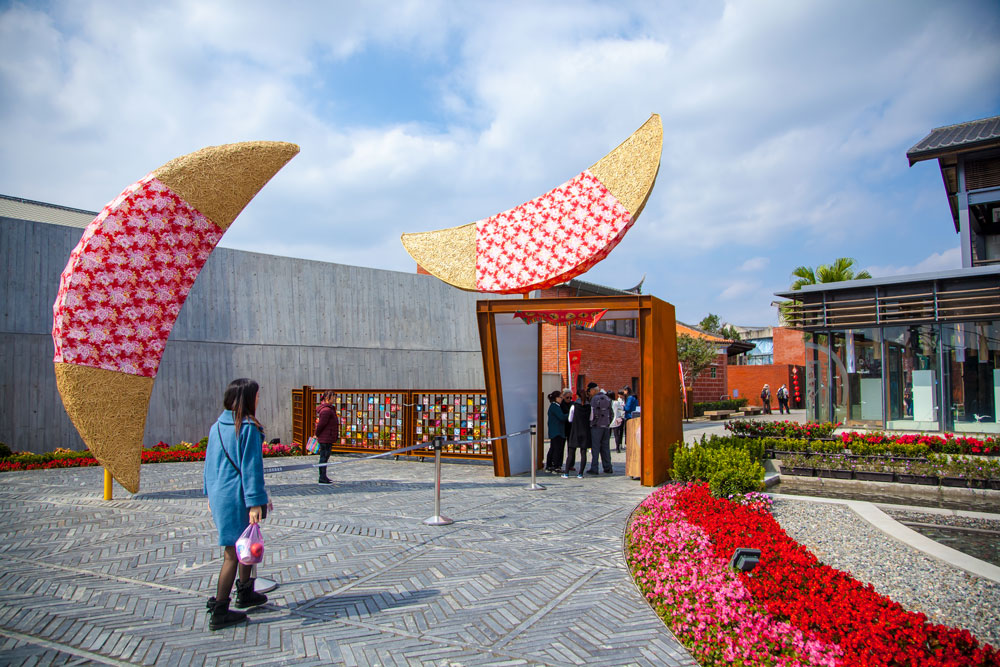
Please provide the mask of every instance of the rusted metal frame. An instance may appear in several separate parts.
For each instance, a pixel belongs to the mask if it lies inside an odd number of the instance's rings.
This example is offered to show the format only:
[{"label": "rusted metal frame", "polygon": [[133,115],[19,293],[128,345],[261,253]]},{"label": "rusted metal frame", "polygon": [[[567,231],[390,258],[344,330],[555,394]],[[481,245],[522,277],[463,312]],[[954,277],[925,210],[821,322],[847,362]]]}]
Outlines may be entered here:
[{"label": "rusted metal frame", "polygon": [[[597,308],[615,311],[637,311],[641,359],[640,398],[644,405],[644,411],[640,413],[643,427],[640,458],[641,484],[658,485],[669,478],[670,440],[680,441],[684,436],[681,429],[679,382],[669,368],[676,368],[676,327],[665,322],[674,307],[649,295],[607,296],[531,299],[531,309]],[[490,403],[490,427],[495,435],[503,432],[502,402],[495,334],[495,315],[523,310],[524,302],[517,300],[491,300],[477,302],[477,319],[479,324],[485,371],[487,375],[487,398]],[[495,449],[495,469],[498,475],[509,475],[509,463],[506,459],[506,444],[499,440],[501,446]],[[669,419],[669,410],[677,411],[676,426]],[[654,327],[659,329],[660,336],[656,337],[649,330]]]},{"label": "rusted metal frame", "polygon": [[[488,417],[491,434],[496,435],[506,433],[502,399],[502,392],[496,336],[494,304],[502,301],[477,301],[477,325],[479,330],[489,412]],[[506,477],[510,475],[510,464],[506,441],[495,441],[493,449],[494,475]]]}]

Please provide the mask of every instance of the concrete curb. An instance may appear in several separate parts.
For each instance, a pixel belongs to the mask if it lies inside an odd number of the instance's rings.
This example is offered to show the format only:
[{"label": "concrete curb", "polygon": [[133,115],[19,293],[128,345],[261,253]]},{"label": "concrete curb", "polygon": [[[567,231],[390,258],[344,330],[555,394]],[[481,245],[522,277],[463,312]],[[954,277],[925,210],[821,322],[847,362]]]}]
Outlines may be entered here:
[{"label": "concrete curb", "polygon": [[[883,512],[871,502],[863,501],[780,494],[772,494],[773,498],[845,505],[873,526],[892,538],[931,557],[961,569],[976,576],[1000,583],[1000,567],[991,564],[964,553],[941,544],[901,524]],[[985,513],[965,512],[960,516],[974,515],[987,515],[979,518],[993,518],[999,515]],[[957,513],[961,511],[945,510]],[[909,506],[894,506],[904,508]]]}]

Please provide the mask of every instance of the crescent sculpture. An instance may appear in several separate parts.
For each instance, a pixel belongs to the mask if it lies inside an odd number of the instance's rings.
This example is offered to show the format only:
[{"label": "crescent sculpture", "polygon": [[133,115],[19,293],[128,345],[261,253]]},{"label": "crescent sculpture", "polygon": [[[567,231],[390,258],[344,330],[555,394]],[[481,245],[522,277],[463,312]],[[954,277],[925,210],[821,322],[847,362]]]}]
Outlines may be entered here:
[{"label": "crescent sculpture", "polygon": [[172,160],[131,185],[105,207],[84,232],[61,275],[58,294],[53,307],[54,362],[57,385],[68,415],[93,455],[123,487],[133,493],[138,492],[143,434],[153,384],[169,333],[198,274],[225,231],[260,189],[300,150],[291,143],[259,141],[209,147]]},{"label": "crescent sculpture", "polygon": [[563,283],[585,272],[607,256],[637,219],[647,200],[657,176],[662,148],[662,125],[659,115],[653,114],[636,132],[598,162],[569,181],[538,197],[515,208],[479,221],[456,227],[427,232],[403,234],[401,238],[404,247],[423,269],[445,282],[465,290],[498,293],[525,293]]}]

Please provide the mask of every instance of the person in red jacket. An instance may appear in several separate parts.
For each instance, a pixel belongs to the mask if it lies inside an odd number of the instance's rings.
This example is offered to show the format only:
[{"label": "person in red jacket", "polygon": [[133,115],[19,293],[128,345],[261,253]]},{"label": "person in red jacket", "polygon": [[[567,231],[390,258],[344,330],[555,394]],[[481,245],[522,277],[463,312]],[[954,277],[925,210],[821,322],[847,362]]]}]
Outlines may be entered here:
[{"label": "person in red jacket", "polygon": [[[325,391],[322,396],[320,404],[317,409],[317,416],[315,424],[315,435],[319,444],[319,464],[327,463],[331,453],[332,445],[340,438],[339,417],[334,406],[335,398],[335,391]],[[319,484],[331,484],[327,471],[327,466],[319,467]]]}]

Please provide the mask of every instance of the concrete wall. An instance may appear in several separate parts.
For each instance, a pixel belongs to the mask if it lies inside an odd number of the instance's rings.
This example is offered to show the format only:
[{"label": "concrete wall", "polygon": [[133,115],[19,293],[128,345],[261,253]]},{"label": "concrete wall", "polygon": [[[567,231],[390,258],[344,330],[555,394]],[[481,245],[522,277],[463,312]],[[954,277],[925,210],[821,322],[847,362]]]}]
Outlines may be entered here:
[{"label": "concrete wall", "polygon": [[[263,386],[258,413],[268,437],[291,441],[291,389],[302,386],[366,389],[414,388],[483,389],[484,382],[474,303],[485,295],[460,291],[429,276],[340,265],[218,248],[208,261],[190,293],[169,338],[154,387],[146,425],[145,444],[201,439],[222,408],[222,395],[229,380],[244,376],[254,378]],[[0,285],[0,440],[16,450],[42,452],[61,447],[80,449],[84,446],[62,407],[53,374],[52,312],[59,276],[83,231],[77,228],[0,217],[0,259],[5,277]]]}]

